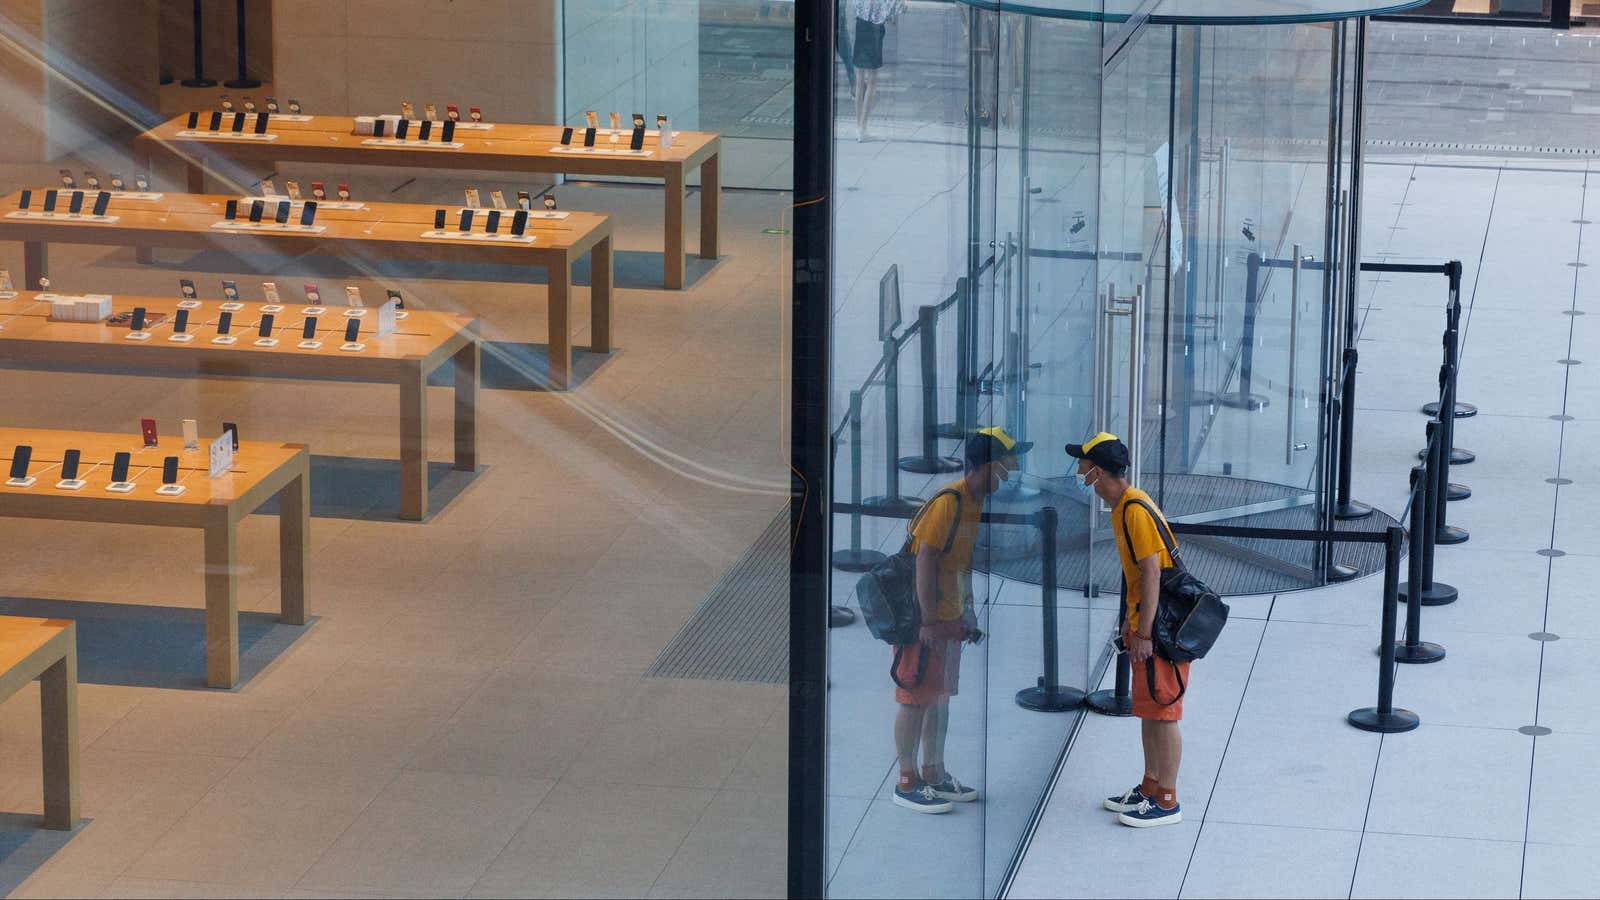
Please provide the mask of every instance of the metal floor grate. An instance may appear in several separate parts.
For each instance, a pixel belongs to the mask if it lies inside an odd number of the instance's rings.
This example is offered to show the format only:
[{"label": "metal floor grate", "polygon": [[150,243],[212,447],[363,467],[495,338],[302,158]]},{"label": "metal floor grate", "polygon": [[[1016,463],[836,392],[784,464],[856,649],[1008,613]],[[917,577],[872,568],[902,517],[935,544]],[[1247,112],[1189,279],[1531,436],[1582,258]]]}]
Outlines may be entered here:
[{"label": "metal floor grate", "polygon": [[652,677],[773,683],[786,683],[789,675],[789,618],[790,514],[786,507],[714,587],[688,622],[681,628],[645,674]]}]

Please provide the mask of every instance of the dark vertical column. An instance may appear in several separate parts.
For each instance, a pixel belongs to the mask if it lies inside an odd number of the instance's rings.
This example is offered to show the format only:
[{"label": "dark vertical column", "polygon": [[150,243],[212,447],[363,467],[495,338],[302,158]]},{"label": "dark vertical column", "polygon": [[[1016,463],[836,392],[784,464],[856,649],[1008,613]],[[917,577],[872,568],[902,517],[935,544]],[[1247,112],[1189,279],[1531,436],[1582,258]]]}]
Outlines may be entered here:
[{"label": "dark vertical column", "polygon": [[204,73],[202,22],[202,7],[201,0],[194,0],[192,17],[193,29],[194,73],[192,78],[183,80],[181,84],[186,87],[208,88],[216,86],[217,82],[213,79],[207,78]]},{"label": "dark vertical column", "polygon": [[792,547],[790,589],[790,659],[787,883],[789,897],[822,897],[826,891],[825,777],[827,645],[830,607],[830,475],[829,381],[832,180],[834,0],[800,0],[796,9],[795,48],[795,135],[791,391]]},{"label": "dark vertical column", "polygon": [[224,83],[227,87],[237,89],[251,89],[261,87],[261,81],[248,77],[247,68],[247,54],[246,5],[245,0],[236,0],[237,78]]}]

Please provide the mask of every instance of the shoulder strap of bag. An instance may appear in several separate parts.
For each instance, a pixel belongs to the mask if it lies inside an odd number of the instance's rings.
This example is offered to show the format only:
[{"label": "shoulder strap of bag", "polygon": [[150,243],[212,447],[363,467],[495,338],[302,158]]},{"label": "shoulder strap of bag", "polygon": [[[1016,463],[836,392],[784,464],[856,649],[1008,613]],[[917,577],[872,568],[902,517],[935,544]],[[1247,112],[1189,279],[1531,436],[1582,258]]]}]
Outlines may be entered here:
[{"label": "shoulder strap of bag", "polygon": [[902,549],[909,550],[913,538],[915,529],[927,512],[940,497],[947,494],[955,497],[957,506],[954,521],[941,552],[948,553],[952,548],[959,529],[960,519],[964,502],[960,492],[952,488],[944,488],[926,501],[909,523],[907,527],[907,539]]},{"label": "shoulder strap of bag", "polygon": [[[891,678],[897,687],[909,691],[913,691],[923,683],[928,665],[928,655],[929,647],[925,642],[918,645],[895,645],[890,670]],[[915,676],[913,682],[908,685],[901,681],[898,671],[902,660],[903,654],[910,646],[918,646],[918,658]]]},{"label": "shoulder strap of bag", "polygon": [[1179,689],[1176,695],[1171,701],[1163,702],[1158,699],[1155,678],[1155,671],[1156,657],[1153,655],[1145,659],[1148,686],[1151,698],[1162,707],[1170,707],[1182,699],[1186,692],[1186,684],[1183,678],[1181,670],[1176,663],[1166,660],[1172,667]]},{"label": "shoulder strap of bag", "polygon": [[1176,547],[1174,539],[1162,517],[1157,514],[1150,505],[1137,498],[1131,498],[1123,507],[1124,529],[1124,536],[1129,548],[1130,556],[1137,563],[1137,559],[1131,540],[1131,533],[1128,527],[1128,514],[1129,508],[1136,505],[1144,509],[1154,522],[1165,547],[1175,566],[1182,566],[1179,553]]}]

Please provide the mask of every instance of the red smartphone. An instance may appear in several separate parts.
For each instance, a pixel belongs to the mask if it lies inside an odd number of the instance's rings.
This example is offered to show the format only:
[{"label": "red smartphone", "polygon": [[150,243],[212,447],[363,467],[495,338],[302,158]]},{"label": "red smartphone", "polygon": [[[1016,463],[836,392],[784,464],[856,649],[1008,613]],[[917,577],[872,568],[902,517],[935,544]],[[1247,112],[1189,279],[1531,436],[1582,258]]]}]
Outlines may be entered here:
[{"label": "red smartphone", "polygon": [[141,430],[145,447],[154,447],[159,445],[156,420],[152,418],[141,418]]}]

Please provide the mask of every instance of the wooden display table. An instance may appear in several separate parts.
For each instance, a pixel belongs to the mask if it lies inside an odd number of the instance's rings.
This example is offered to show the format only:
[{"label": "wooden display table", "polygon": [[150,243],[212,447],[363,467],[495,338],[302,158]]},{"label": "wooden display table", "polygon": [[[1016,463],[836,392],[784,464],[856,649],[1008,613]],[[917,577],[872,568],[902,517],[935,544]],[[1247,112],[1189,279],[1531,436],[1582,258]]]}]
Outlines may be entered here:
[{"label": "wooden display table", "polygon": [[421,520],[428,516],[426,384],[430,375],[449,361],[455,362],[455,469],[469,472],[477,469],[476,413],[479,378],[478,320],[466,315],[409,309],[391,336],[375,336],[377,309],[368,307],[360,322],[362,350],[342,350],[347,307],[326,306],[317,333],[321,348],[301,348],[305,303],[285,304],[274,316],[275,347],[256,345],[264,303],[243,303],[233,312],[232,329],[236,344],[214,344],[222,302],[209,300],[190,310],[187,332],[196,336],[187,344],[171,341],[179,299],[117,295],[113,303],[116,313],[143,306],[149,314],[164,313],[167,319],[149,328],[149,340],[129,340],[130,329],[97,323],[51,321],[48,304],[36,292],[22,292],[14,299],[0,299],[0,365],[26,368],[125,371],[397,383],[400,393],[401,518]]},{"label": "wooden display table", "polygon": [[40,682],[44,812],[45,828],[71,831],[79,820],[79,747],[77,721],[77,658],[75,622],[67,620],[0,616],[0,703],[5,701],[37,678]]},{"label": "wooden display table", "polygon": [[[607,216],[573,211],[564,219],[530,219],[531,243],[423,236],[432,230],[435,207],[412,204],[368,203],[360,210],[320,210],[312,232],[294,226],[250,228],[244,221],[223,229],[225,204],[232,197],[168,193],[159,201],[113,201],[109,211],[115,222],[99,222],[88,216],[19,217],[19,191],[0,199],[0,239],[24,242],[25,287],[35,288],[45,269],[50,242],[197,249],[223,248],[231,252],[270,251],[291,255],[313,252],[355,257],[375,257],[546,268],[548,272],[548,320],[551,386],[562,390],[570,385],[571,359],[569,308],[573,264],[586,252],[591,258],[591,350],[609,353],[612,292],[612,224]],[[32,209],[36,214],[44,188],[34,188]]]},{"label": "wooden display table", "polygon": [[[630,133],[622,133],[613,145],[605,128],[592,149],[582,147],[583,128],[577,128],[571,147],[560,147],[561,126],[494,123],[487,131],[458,127],[453,140],[460,148],[440,147],[437,122],[430,146],[411,139],[409,146],[364,143],[374,137],[355,134],[352,116],[315,116],[307,123],[270,120],[271,140],[229,135],[209,136],[202,121],[200,136],[180,136],[186,130],[186,113],[141,134],[135,141],[135,156],[147,172],[154,157],[176,155],[186,167],[189,192],[204,193],[206,155],[217,154],[231,160],[269,165],[281,161],[531,173],[536,172],[664,179],[666,197],[664,230],[665,288],[680,291],[685,285],[685,188],[689,174],[698,167],[701,175],[700,257],[711,259],[718,257],[720,192],[720,135],[707,132],[676,132],[672,147],[662,151],[654,129],[647,129],[645,143],[638,155],[628,152]],[[411,124],[413,138],[418,123]]]},{"label": "wooden display table", "polygon": [[[236,575],[238,568],[237,536],[239,521],[275,495],[279,501],[281,622],[297,625],[305,624],[305,589],[309,520],[309,453],[304,445],[243,441],[228,474],[214,480],[208,477],[207,437],[202,436],[200,450],[183,450],[181,438],[162,437],[157,447],[145,448],[138,435],[0,428],[0,464],[8,470],[15,445],[33,447],[29,474],[37,479],[33,487],[21,488],[0,482],[0,517],[198,528],[204,531],[207,685],[227,689],[237,684],[239,669],[238,613]],[[76,448],[82,453],[79,477],[86,483],[79,491],[56,488],[64,450]],[[178,497],[156,494],[164,456],[180,457],[179,481],[187,490]],[[127,494],[107,491],[115,452],[133,454],[129,478],[135,489]],[[116,560],[95,558],[94,564],[116,565]],[[139,573],[128,572],[130,583]]]}]

